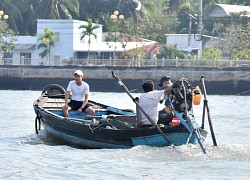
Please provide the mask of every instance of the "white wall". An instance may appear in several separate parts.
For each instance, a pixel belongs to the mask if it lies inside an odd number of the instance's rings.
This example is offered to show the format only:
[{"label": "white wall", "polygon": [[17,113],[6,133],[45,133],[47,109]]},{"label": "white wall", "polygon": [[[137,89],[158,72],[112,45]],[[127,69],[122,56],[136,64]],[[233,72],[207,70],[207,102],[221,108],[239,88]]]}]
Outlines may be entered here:
[{"label": "white wall", "polygon": [[[38,20],[37,23],[37,34],[38,36],[42,34],[44,34],[44,29],[47,28],[51,28],[54,33],[58,34],[58,41],[55,41],[54,45],[55,46],[51,47],[50,58],[52,59],[56,57],[60,57],[60,59],[65,59],[66,57],[71,58],[69,57],[73,57],[73,20]],[[37,50],[41,52],[43,50]]]},{"label": "white wall", "polygon": [[[81,47],[88,46],[88,39],[87,35],[82,41],[80,39],[83,29],[79,29],[80,24],[81,25],[86,24],[88,23],[84,21],[74,20],[38,20],[37,27],[37,34],[43,34],[46,27],[49,27],[55,33],[59,33],[59,41],[55,43],[54,47],[51,48],[51,52],[50,57],[52,58],[56,57],[60,57],[61,60],[65,59],[69,59],[74,57],[74,49],[81,49]],[[101,42],[102,40],[102,26],[99,26],[101,27],[97,29],[93,32],[97,35],[97,39],[95,39],[92,35],[91,38],[91,42]]]},{"label": "white wall", "polygon": [[38,53],[38,51],[36,51],[37,39],[37,37],[35,36],[17,36],[15,37],[16,39],[15,44],[18,45],[23,45],[31,46],[33,45],[34,47],[30,49],[17,49],[13,50],[13,65],[19,65],[20,63],[20,54],[23,53],[31,53],[31,57],[34,58],[34,65],[38,65],[40,63],[35,61],[39,58]]},{"label": "white wall", "polygon": [[189,51],[193,49],[199,49],[200,47],[200,41],[195,40],[198,38],[198,37],[193,34],[191,34],[190,47],[190,49],[189,50],[188,43],[189,34],[165,34],[166,38],[166,44],[169,45],[173,45],[177,44],[177,47],[182,50]]}]

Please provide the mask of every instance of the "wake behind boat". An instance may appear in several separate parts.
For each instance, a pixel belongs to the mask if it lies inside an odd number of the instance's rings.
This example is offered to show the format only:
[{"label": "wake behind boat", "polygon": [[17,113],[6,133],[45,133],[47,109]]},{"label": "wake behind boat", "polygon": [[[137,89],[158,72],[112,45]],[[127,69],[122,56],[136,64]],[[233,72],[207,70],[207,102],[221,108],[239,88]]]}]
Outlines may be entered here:
[{"label": "wake behind boat", "polygon": [[[207,133],[207,132],[196,123],[195,118],[192,112],[193,90],[187,81],[184,86],[183,82],[178,82],[174,84],[173,90],[171,93],[171,99],[176,117],[168,124],[163,125],[163,124],[152,125],[151,127],[142,127],[137,113],[127,109],[120,109],[97,102],[93,101],[88,101],[95,111],[93,116],[88,115],[85,113],[77,114],[75,110],[69,111],[70,119],[63,116],[62,107],[65,102],[65,89],[59,85],[53,84],[49,85],[44,88],[40,97],[35,101],[33,105],[36,115],[35,124],[36,132],[38,133],[42,125],[45,131],[58,139],[62,140],[65,144],[85,148],[128,148],[139,145],[160,146],[168,146],[172,145],[177,146],[188,143],[199,144],[203,152],[205,153],[205,148],[204,143]],[[121,80],[114,73],[113,76],[121,86],[125,86]],[[174,124],[177,119],[180,123]],[[135,109],[139,110],[138,104],[136,104],[137,108]]]}]

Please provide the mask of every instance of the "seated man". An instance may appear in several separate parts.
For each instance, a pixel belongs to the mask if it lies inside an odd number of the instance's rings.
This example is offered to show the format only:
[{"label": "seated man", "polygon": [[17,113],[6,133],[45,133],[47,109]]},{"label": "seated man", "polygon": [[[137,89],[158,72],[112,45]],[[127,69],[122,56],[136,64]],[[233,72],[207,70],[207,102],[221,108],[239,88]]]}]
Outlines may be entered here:
[{"label": "seated man", "polygon": [[[64,113],[65,117],[70,117],[68,111],[71,110],[77,110],[78,115],[79,114],[83,112],[85,112],[91,115],[93,115],[95,111],[94,110],[88,103],[89,85],[85,82],[83,80],[83,73],[81,70],[77,70],[74,74],[74,78],[75,80],[70,81],[68,85],[65,97],[65,104],[62,109]],[[69,95],[70,97],[70,92],[72,92],[72,97],[70,102],[68,104]]]}]

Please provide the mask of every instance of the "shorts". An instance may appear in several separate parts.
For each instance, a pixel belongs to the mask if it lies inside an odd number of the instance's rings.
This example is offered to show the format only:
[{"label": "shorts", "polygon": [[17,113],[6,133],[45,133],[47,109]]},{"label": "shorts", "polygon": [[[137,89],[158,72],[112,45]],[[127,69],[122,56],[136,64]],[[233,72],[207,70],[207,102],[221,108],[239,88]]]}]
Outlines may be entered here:
[{"label": "shorts", "polygon": [[[83,101],[81,101],[71,100],[68,104],[68,106],[72,108],[72,110],[79,110],[77,109],[81,108]],[[91,105],[87,103],[83,109],[81,110],[85,112],[87,108],[91,107],[89,106]]]},{"label": "shorts", "polygon": [[172,112],[170,113],[168,113],[164,110],[166,109],[161,109],[163,110],[159,111],[158,122],[156,123],[161,124],[167,124],[168,126],[169,123],[173,118],[174,117]]}]

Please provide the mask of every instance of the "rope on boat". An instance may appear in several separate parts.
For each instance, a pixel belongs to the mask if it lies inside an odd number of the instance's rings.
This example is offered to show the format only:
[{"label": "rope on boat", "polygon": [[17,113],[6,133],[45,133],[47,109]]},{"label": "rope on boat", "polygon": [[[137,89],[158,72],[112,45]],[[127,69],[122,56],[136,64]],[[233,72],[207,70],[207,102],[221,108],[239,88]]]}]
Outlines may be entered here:
[{"label": "rope on boat", "polygon": [[41,118],[37,115],[35,119],[35,128],[36,134],[39,134],[39,131],[37,130],[41,130]]},{"label": "rope on boat", "polygon": [[91,122],[89,125],[89,129],[92,131],[96,130],[97,129],[102,126],[102,123],[99,123],[99,125],[93,128],[92,129],[91,125],[96,125],[96,121],[94,117],[92,124]]},{"label": "rope on boat", "polygon": [[97,126],[93,128],[92,129],[91,125],[95,125],[94,121],[93,123],[89,124],[89,128],[92,132],[93,131],[97,129],[103,125],[101,123]]}]

